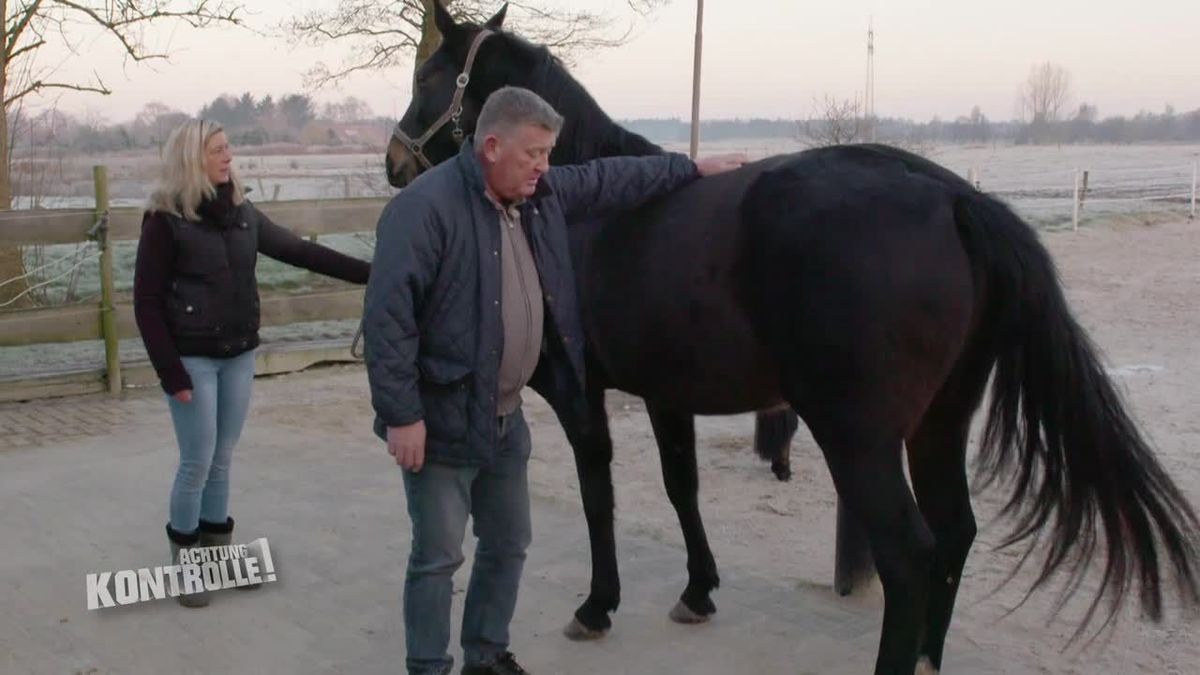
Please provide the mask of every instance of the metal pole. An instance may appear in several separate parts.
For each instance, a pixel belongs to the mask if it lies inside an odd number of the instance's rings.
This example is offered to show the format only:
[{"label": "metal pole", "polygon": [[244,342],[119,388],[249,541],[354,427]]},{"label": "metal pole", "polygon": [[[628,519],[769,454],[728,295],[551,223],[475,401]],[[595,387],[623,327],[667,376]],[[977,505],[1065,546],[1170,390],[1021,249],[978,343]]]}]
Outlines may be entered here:
[{"label": "metal pole", "polygon": [[868,43],[867,90],[865,94],[865,116],[869,131],[869,139],[872,143],[876,142],[875,95],[874,47],[873,16],[869,20]]},{"label": "metal pole", "polygon": [[113,394],[121,393],[122,381],[118,344],[118,339],[113,302],[114,289],[113,274],[113,259],[107,223],[109,204],[109,196],[107,172],[105,166],[93,166],[96,216],[102,223],[97,232],[97,239],[100,249],[100,274],[101,296],[100,312],[101,332],[105,348],[106,376],[109,392]]},{"label": "metal pole", "polygon": [[700,121],[699,117],[702,45],[703,0],[697,0],[697,12],[695,38],[692,107],[691,126],[690,155],[694,160],[698,155]]}]

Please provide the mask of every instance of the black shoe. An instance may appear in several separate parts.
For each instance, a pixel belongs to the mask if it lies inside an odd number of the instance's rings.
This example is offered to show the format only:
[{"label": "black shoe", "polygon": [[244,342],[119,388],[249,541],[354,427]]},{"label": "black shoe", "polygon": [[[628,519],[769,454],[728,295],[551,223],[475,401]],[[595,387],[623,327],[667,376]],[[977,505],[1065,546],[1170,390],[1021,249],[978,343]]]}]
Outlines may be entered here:
[{"label": "black shoe", "polygon": [[481,664],[468,664],[463,667],[460,675],[530,675],[530,673],[520,666],[511,652],[504,652],[496,657],[493,662]]}]

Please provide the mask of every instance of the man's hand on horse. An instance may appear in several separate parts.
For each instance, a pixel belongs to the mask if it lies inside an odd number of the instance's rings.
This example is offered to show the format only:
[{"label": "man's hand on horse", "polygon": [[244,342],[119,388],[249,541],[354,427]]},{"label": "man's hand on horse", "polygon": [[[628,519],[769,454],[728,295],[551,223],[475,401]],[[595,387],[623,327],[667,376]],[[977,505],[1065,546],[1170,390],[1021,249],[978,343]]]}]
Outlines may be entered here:
[{"label": "man's hand on horse", "polygon": [[731,154],[715,155],[696,159],[695,163],[701,176],[711,176],[738,168],[749,162],[747,156],[742,153],[733,153]]},{"label": "man's hand on horse", "polygon": [[426,429],[423,420],[411,424],[399,427],[388,427],[387,433],[388,451],[395,459],[396,463],[404,469],[419,472],[424,464],[425,454]]}]

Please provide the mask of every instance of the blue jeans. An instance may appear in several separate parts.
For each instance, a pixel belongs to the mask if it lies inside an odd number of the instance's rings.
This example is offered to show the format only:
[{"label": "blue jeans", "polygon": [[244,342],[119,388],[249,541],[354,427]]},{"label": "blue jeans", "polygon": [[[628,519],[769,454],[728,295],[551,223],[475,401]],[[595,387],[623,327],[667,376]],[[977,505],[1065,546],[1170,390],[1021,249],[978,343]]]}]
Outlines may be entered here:
[{"label": "blue jeans", "polygon": [[232,358],[182,357],[182,362],[192,381],[192,402],[184,403],[167,396],[180,454],[180,460],[170,496],[169,520],[171,528],[180,533],[194,533],[198,528],[200,519],[213,523],[225,523],[228,513],[230,467],[233,449],[241,433],[247,414],[255,368],[255,356],[253,350]]},{"label": "blue jeans", "polygon": [[500,447],[495,461],[488,467],[464,467],[427,463],[419,473],[404,471],[404,482],[412,529],[412,547],[407,570],[403,603],[407,649],[407,667],[410,674],[448,673],[454,664],[447,651],[450,639],[452,576],[463,562],[462,544],[469,514],[478,543],[465,602],[461,640],[467,664],[486,663],[508,649],[510,621],[513,617],[526,551],[531,539],[530,504],[526,469],[531,448],[530,431],[519,409],[500,423]]}]

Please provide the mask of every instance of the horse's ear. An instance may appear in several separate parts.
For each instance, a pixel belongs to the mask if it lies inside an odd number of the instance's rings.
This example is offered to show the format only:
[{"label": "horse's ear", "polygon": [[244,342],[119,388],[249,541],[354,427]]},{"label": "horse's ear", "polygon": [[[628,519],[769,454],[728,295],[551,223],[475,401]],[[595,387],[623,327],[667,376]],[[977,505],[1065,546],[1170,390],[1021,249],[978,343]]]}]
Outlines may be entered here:
[{"label": "horse's ear", "polygon": [[435,25],[438,29],[444,38],[451,36],[457,29],[457,24],[444,5],[442,0],[434,0]]},{"label": "horse's ear", "polygon": [[498,12],[485,23],[485,28],[493,30],[501,30],[509,4],[505,2]]}]

